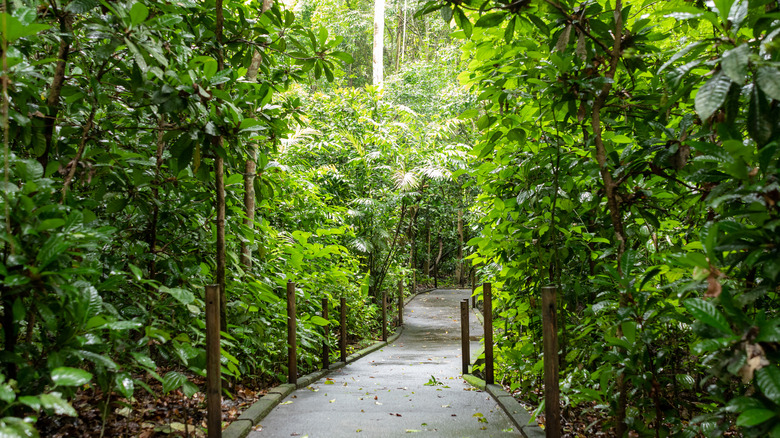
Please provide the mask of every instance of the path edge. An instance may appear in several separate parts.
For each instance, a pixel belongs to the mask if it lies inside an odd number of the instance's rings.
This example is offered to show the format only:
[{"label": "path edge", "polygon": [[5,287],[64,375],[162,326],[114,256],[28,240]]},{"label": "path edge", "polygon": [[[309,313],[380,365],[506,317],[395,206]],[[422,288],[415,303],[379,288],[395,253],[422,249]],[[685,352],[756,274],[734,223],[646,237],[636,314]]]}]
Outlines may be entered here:
[{"label": "path edge", "polygon": [[[376,341],[371,345],[360,350],[348,356],[346,362],[339,361],[334,363],[327,369],[319,370],[301,377],[297,379],[297,385],[289,384],[281,384],[273,388],[264,396],[244,411],[241,416],[226,427],[222,432],[222,438],[245,438],[257,424],[261,421],[290,394],[297,389],[306,387],[336,370],[396,341],[403,331],[403,324],[396,331],[387,341]],[[436,289],[429,289],[414,293],[405,300],[405,305],[421,294],[429,292]]]},{"label": "path edge", "polygon": [[461,375],[465,381],[472,386],[488,393],[504,411],[523,437],[528,438],[543,438],[546,436],[545,432],[519,402],[511,395],[504,390],[502,386],[494,384],[487,385],[485,381],[474,375],[470,374]]},{"label": "path edge", "polygon": [[[546,437],[546,433],[520,403],[510,394],[504,390],[502,386],[494,384],[489,385],[482,379],[472,374],[463,374],[463,379],[472,386],[485,391],[491,396],[507,415],[523,437],[528,438],[542,438]],[[480,324],[484,325],[482,314],[478,308],[473,308],[473,312],[477,317]],[[475,358],[472,357],[472,364]]]}]

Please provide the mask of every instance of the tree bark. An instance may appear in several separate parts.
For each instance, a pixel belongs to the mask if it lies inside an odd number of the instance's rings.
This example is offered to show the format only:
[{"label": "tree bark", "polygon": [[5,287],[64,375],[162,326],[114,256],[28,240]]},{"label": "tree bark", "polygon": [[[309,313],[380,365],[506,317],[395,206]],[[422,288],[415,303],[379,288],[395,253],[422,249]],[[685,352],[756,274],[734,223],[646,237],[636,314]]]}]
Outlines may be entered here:
[{"label": "tree bark", "polygon": [[43,153],[38,159],[45,171],[49,161],[49,155],[53,148],[53,133],[59,109],[59,102],[63,85],[65,81],[65,74],[68,56],[70,49],[70,42],[71,24],[69,14],[63,11],[55,10],[58,16],[60,34],[60,43],[57,56],[57,61],[52,82],[46,102],[49,109],[49,113],[44,123],[44,132],[45,148]]},{"label": "tree bark", "polygon": [[[254,228],[256,197],[254,186],[254,182],[256,175],[256,163],[258,151],[258,146],[255,142],[249,145],[248,157],[245,164],[244,181],[244,194],[245,216],[243,223],[252,233]],[[262,60],[262,55],[259,51],[255,50],[249,67],[246,76],[248,80],[253,82],[256,80]],[[247,269],[251,268],[252,264],[252,251],[245,239],[241,244],[241,264]],[[265,13],[272,5],[272,0],[263,0],[262,13]]]},{"label": "tree bark", "polygon": [[[221,331],[227,331],[227,319],[226,310],[227,306],[226,289],[226,272],[225,223],[225,195],[224,172],[224,160],[219,150],[223,147],[223,140],[222,135],[213,137],[212,144],[215,155],[215,162],[214,167],[215,173],[216,207],[216,228],[217,232],[216,241],[216,261],[217,265],[216,274],[216,281],[220,288],[220,327]],[[217,45],[217,61],[218,71],[224,70],[223,35],[224,16],[223,11],[223,0],[216,0],[216,13],[215,34]],[[218,88],[223,88],[220,84]]]},{"label": "tree bark", "polygon": [[157,235],[159,215],[159,185],[162,184],[161,172],[161,168],[163,161],[163,155],[165,143],[164,138],[165,130],[164,132],[165,119],[164,115],[160,115],[158,121],[157,141],[155,175],[156,180],[151,189],[152,195],[152,217],[150,220],[147,231],[147,242],[151,256],[148,267],[150,278],[155,278],[156,274],[156,257]]},{"label": "tree bark", "polygon": [[[603,142],[600,118],[600,112],[610,94],[621,55],[621,42],[623,30],[622,1],[616,0],[614,12],[615,27],[614,36],[614,42],[610,58],[609,69],[605,75],[606,80],[593,104],[591,116],[591,123],[596,151],[596,159],[599,165],[601,177],[604,184],[608,209],[618,245],[617,263],[618,272],[622,273],[621,259],[626,247],[626,240],[620,208],[620,202],[617,192],[618,186],[612,177],[611,172],[608,166],[606,149]],[[627,430],[627,426],[625,422],[627,403],[627,384],[623,373],[620,373],[617,378],[618,401],[615,418],[615,434],[620,437],[624,436]],[[622,330],[619,324],[616,337],[622,336]],[[621,297],[620,307],[625,306],[625,298]]]},{"label": "tree bark", "polygon": [[93,102],[91,111],[85,124],[82,129],[82,133],[76,155],[69,164],[68,172],[63,183],[62,194],[62,198],[61,202],[64,202],[79,164],[83,155],[88,137],[89,137],[89,131],[92,129],[96,112],[96,103]]}]

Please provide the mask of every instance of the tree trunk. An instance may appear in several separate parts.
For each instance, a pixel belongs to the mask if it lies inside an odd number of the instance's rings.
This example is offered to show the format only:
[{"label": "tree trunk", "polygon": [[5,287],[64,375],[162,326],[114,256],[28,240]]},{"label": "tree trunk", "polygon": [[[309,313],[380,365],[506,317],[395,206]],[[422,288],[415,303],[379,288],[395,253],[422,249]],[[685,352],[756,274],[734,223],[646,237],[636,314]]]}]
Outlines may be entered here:
[{"label": "tree trunk", "polygon": [[[221,331],[227,331],[227,320],[226,309],[227,305],[226,290],[226,272],[225,223],[225,195],[224,172],[224,160],[219,150],[223,147],[223,139],[220,135],[213,138],[212,144],[215,155],[215,173],[216,207],[217,212],[216,223],[217,236],[216,241],[217,248],[216,253],[216,261],[217,265],[216,276],[217,283],[220,288],[220,327]],[[217,61],[218,71],[224,70],[224,55],[222,50],[224,17],[223,12],[223,0],[216,0],[216,12],[215,35],[217,43]],[[222,84],[217,87],[222,89]]]},{"label": "tree trunk", "polygon": [[38,159],[45,171],[49,161],[49,154],[51,153],[53,144],[53,134],[59,109],[59,100],[61,95],[61,91],[66,78],[65,74],[68,56],[70,48],[71,19],[69,14],[63,11],[56,11],[58,15],[59,27],[61,38],[57,56],[57,61],[52,82],[46,102],[50,112],[44,122],[44,132],[45,148],[42,154]]},{"label": "tree trunk", "polygon": [[162,183],[161,172],[161,167],[163,163],[163,155],[165,143],[164,136],[165,119],[164,115],[160,115],[158,122],[156,158],[155,175],[156,180],[151,189],[152,195],[152,217],[150,220],[147,231],[147,241],[151,257],[148,265],[149,273],[149,277],[153,280],[156,276],[156,257],[157,235],[159,215],[159,187]]},{"label": "tree trunk", "polygon": [[[247,161],[245,165],[244,182],[244,194],[245,216],[243,223],[252,233],[254,228],[255,210],[255,197],[254,182],[256,175],[256,164],[258,149],[258,144],[252,143],[249,148]],[[255,51],[246,75],[247,80],[254,82],[257,78],[260,65],[262,61],[262,54],[256,50]],[[252,264],[252,251],[246,240],[242,240],[241,247],[241,264],[247,269],[251,268]],[[270,8],[272,4],[271,0],[263,0],[262,13],[264,13]]]},{"label": "tree trunk", "polygon": [[375,0],[374,16],[373,51],[373,85],[378,86],[381,88],[383,84],[383,63],[384,41],[384,22],[385,0]]}]

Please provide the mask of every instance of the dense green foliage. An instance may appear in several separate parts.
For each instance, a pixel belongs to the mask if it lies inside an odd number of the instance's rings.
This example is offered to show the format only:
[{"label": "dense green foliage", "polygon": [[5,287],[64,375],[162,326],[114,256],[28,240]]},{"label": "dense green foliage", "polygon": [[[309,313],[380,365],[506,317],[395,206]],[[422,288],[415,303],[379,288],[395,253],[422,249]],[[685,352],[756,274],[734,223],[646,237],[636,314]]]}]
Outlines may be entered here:
[{"label": "dense green foliage", "polygon": [[780,174],[780,125],[776,115],[780,89],[778,11],[771,1],[660,2],[640,1],[547,1],[533,2],[429,2],[420,13],[436,11],[457,24],[469,65],[459,79],[479,95],[480,108],[464,112],[462,119],[474,119],[484,135],[472,151],[477,160],[472,174],[482,191],[475,209],[481,213],[482,235],[469,241],[478,253],[472,257],[501,288],[497,308],[507,324],[498,342],[506,380],[530,398],[541,383],[540,326],[537,294],[541,284],[560,285],[564,400],[568,407],[586,403],[611,416],[616,434],[707,436],[717,436],[736,424],[746,436],[780,436],[780,394],[778,288],[780,284],[778,185]]},{"label": "dense green foliage", "polygon": [[370,87],[372,3],[364,1],[302,1],[289,11],[255,2],[131,2],[15,0],[2,13],[4,132],[1,251],[0,433],[31,436],[38,415],[75,415],[67,400],[86,385],[99,388],[105,406],[160,379],[164,391],[198,392],[186,376],[204,373],[203,285],[224,282],[223,373],[231,380],[268,384],[284,379],[285,283],[298,283],[301,372],[316,369],[325,321],[318,317],[321,298],[348,298],[350,339],[371,338],[378,326],[377,302],[403,284],[466,283],[470,271],[495,284],[500,379],[536,403],[541,385],[539,286],[559,284],[563,399],[566,408],[595,411],[618,436],[715,436],[736,428],[745,436],[780,436],[780,231],[780,102],[780,11],[772,0],[656,1],[651,0],[391,2],[386,13],[386,84]]}]

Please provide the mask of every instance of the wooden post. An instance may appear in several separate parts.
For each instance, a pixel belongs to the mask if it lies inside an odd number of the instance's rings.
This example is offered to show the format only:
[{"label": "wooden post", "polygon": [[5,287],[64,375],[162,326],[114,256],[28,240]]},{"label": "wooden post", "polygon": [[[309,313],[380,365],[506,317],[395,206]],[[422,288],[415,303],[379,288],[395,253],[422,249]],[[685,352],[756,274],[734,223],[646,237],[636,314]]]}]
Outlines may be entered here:
[{"label": "wooden post", "polygon": [[222,430],[221,419],[221,364],[220,358],[221,354],[220,345],[220,288],[218,284],[206,285],[206,336],[207,372],[207,418],[208,438],[220,438]]},{"label": "wooden post", "polygon": [[494,366],[493,343],[493,327],[492,302],[491,283],[483,283],[483,306],[484,328],[485,369],[485,380],[486,384],[494,384]]},{"label": "wooden post", "polygon": [[469,299],[465,299],[460,302],[461,324],[462,354],[462,374],[468,374],[470,362],[470,351],[469,328]]},{"label": "wooden post", "polygon": [[287,296],[288,348],[288,383],[297,384],[297,358],[296,325],[296,311],[295,288],[295,283],[288,281],[287,286]]},{"label": "wooden post", "polygon": [[403,282],[399,280],[398,287],[398,326],[403,325],[403,313],[404,303]]},{"label": "wooden post", "polygon": [[387,341],[388,337],[387,311],[387,294],[384,289],[382,292],[382,341]]},{"label": "wooden post", "polygon": [[542,298],[543,347],[544,357],[545,412],[545,429],[547,438],[559,438],[561,434],[561,427],[559,383],[557,326],[556,303],[556,286],[545,286],[541,288]]},{"label": "wooden post", "polygon": [[[327,326],[323,326],[324,333],[324,337],[322,349],[322,357],[323,369],[328,369],[330,365],[329,335],[330,329],[329,325],[325,325]],[[329,308],[328,298],[322,298],[322,318],[329,322]]]},{"label": "wooden post", "polygon": [[477,308],[476,301],[476,297],[475,292],[476,288],[475,279],[475,268],[472,268],[471,274],[471,278],[472,296],[471,295],[472,308]]},{"label": "wooden post", "polygon": [[347,359],[346,348],[347,339],[346,322],[346,298],[341,296],[340,301],[340,351],[341,361],[346,363]]}]

